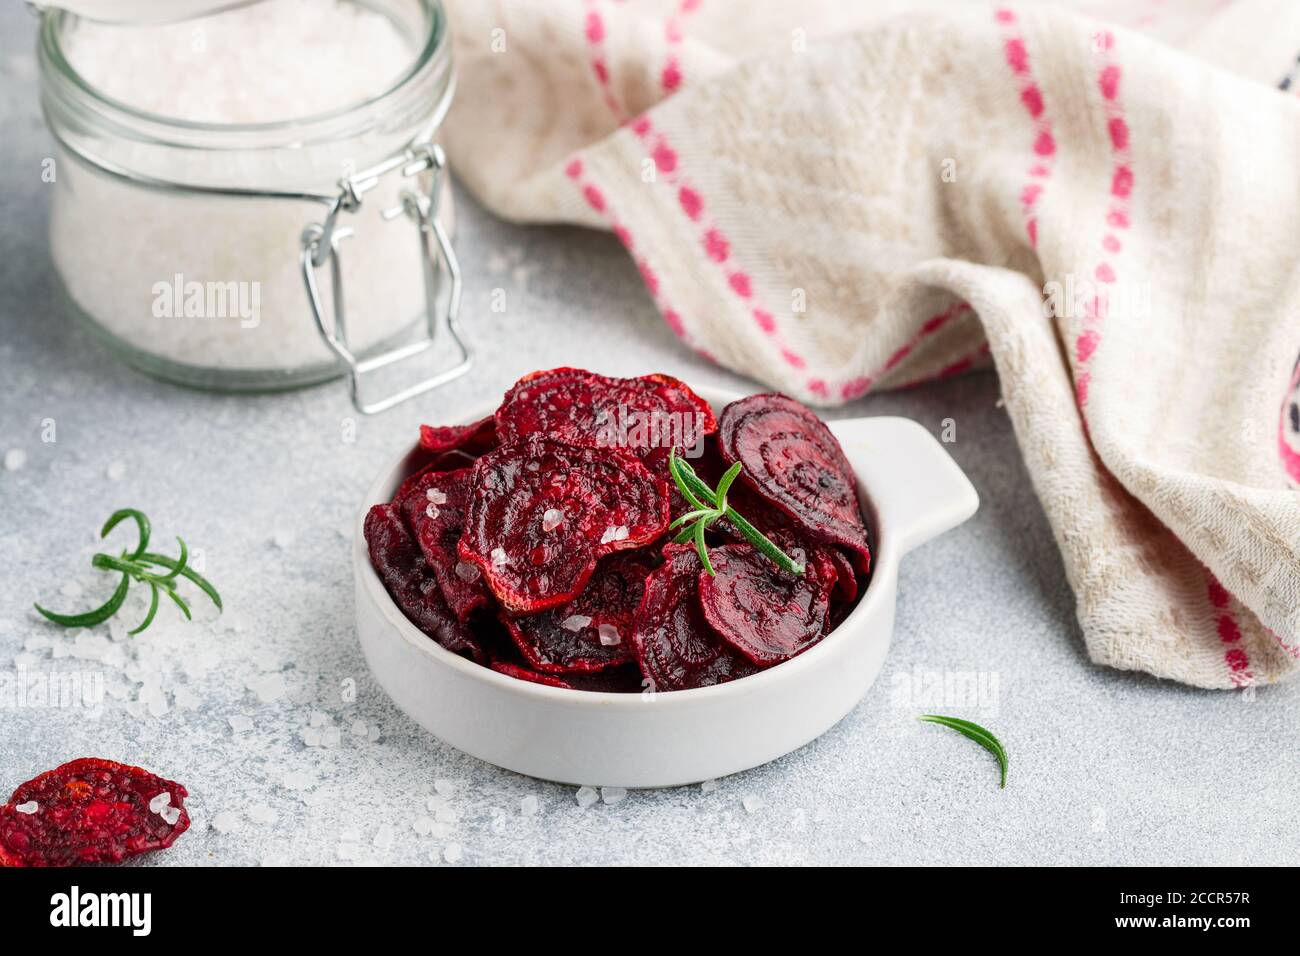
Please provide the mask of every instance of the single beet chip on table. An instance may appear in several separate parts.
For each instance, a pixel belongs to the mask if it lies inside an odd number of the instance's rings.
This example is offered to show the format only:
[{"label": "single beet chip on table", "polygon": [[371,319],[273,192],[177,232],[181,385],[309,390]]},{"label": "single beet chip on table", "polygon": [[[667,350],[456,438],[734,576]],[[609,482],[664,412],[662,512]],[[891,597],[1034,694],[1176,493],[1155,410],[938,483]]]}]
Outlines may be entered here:
[{"label": "single beet chip on table", "polygon": [[100,758],[81,758],[57,767],[19,786],[0,811],[0,865],[37,867],[116,863],[140,854],[169,847],[189,826],[190,820],[183,802],[188,795],[185,787],[140,768]]}]

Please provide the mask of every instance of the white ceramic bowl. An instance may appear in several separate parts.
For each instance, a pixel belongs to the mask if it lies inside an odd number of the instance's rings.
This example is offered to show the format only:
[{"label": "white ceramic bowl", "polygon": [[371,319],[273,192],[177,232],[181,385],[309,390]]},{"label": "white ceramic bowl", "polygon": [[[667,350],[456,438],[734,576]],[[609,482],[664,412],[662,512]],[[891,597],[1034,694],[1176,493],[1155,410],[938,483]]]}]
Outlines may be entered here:
[{"label": "white ceramic bowl", "polygon": [[[377,681],[403,711],[438,738],[482,760],[521,773],[557,782],[637,788],[676,786],[719,777],[771,761],[813,740],[840,720],[867,692],[882,667],[892,634],[899,562],[910,549],[970,518],[979,505],[976,491],[942,447],[922,426],[903,418],[879,417],[829,423],[856,473],[872,540],[872,575],[864,596],[842,624],[809,651],[759,674],[719,686],[653,694],[596,693],[555,688],[508,677],[445,650],[413,625],[392,601],[370,563],[361,525],[371,505],[390,500],[408,469],[406,453],[391,463],[374,482],[361,509],[354,538],[357,630],[362,650]],[[702,387],[696,391],[718,410],[740,396]],[[487,407],[464,419],[471,422],[492,412]]]}]

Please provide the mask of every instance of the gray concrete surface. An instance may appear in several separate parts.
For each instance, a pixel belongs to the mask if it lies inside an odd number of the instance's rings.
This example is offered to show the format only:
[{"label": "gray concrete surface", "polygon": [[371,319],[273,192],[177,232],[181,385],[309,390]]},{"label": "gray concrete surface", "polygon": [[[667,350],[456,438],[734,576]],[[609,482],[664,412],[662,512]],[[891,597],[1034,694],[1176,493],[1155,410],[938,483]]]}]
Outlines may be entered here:
[{"label": "gray concrete surface", "polygon": [[[23,450],[23,467],[0,471],[0,672],[45,684],[56,673],[104,683],[99,705],[61,708],[8,700],[0,717],[0,790],[77,755],[102,755],[145,765],[190,787],[193,830],[147,864],[520,863],[1295,864],[1300,856],[1294,813],[1300,793],[1296,747],[1300,686],[1267,687],[1252,693],[1207,692],[1098,668],[1086,660],[1059,558],[988,373],[902,394],[871,397],[835,414],[906,414],[935,431],[951,416],[959,431],[951,449],[985,502],[975,520],[908,557],[902,571],[895,647],[874,690],[844,721],[811,745],[770,765],[723,780],[717,788],[632,793],[619,803],[579,808],[573,791],[485,766],[430,737],[399,713],[369,678],[354,635],[348,530],[368,482],[421,420],[452,420],[534,368],[577,363],[620,375],[660,369],[694,381],[744,389],[753,386],[681,350],[652,307],[631,264],[611,238],[572,229],[516,227],[493,220],[462,194],[459,246],[467,281],[464,315],[483,360],[475,373],[430,399],[357,424],[355,442],[343,441],[343,423],[354,415],[340,386],[261,397],[221,397],[159,384],[116,363],[61,313],[45,242],[48,192],[38,173],[52,146],[37,111],[32,21],[16,3],[0,7],[0,163],[6,182],[0,205],[0,452]],[[179,532],[204,552],[207,572],[226,596],[228,613],[185,626],[170,607],[147,634],[65,633],[38,620],[31,602],[84,608],[105,586],[86,566],[100,521],[128,503],[152,515],[160,542]],[[913,718],[930,708],[973,717],[997,731],[1012,756],[1009,786],[999,792],[992,758],[971,742]],[[984,680],[984,706],[926,699],[924,685],[947,674]],[[507,313],[489,311],[491,289],[507,289]],[[43,420],[56,421],[57,442],[41,442]],[[539,800],[535,816],[520,810],[526,796]]]}]

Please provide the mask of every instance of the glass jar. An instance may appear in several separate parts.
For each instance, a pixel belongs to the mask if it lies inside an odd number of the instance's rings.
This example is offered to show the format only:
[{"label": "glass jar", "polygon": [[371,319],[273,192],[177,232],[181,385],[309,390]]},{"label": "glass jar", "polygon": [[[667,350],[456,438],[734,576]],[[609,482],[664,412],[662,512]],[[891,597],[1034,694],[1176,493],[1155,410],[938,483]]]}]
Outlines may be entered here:
[{"label": "glass jar", "polygon": [[[39,52],[42,107],[57,147],[50,227],[52,256],[72,313],[128,363],[175,382],[216,390],[267,390],[305,385],[348,374],[355,404],[364,412],[379,411],[467,371],[470,356],[458,329],[459,273],[446,231],[446,162],[434,138],[452,99],[454,79],[446,17],[439,0],[358,0],[367,9],[387,16],[403,37],[414,38],[411,65],[387,89],[355,105],[291,121],[239,124],[194,122],[142,112],[98,90],[69,63],[65,43],[76,29],[111,29],[52,8],[42,13]],[[363,398],[362,378],[385,365],[420,353],[447,338],[456,355],[443,372],[381,399]]]}]

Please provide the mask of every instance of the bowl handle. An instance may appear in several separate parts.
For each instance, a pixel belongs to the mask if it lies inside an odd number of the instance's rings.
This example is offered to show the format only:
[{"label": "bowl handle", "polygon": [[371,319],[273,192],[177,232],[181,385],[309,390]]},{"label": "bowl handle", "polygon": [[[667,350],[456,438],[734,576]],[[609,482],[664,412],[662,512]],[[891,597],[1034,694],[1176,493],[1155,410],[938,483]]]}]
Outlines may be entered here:
[{"label": "bowl handle", "polygon": [[858,474],[862,488],[877,510],[883,533],[891,536],[902,554],[964,522],[974,514],[979,504],[978,494],[963,472],[938,442],[923,426],[909,419],[897,417],[873,417],[828,422],[830,429],[840,442],[848,460]]}]

